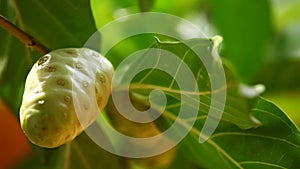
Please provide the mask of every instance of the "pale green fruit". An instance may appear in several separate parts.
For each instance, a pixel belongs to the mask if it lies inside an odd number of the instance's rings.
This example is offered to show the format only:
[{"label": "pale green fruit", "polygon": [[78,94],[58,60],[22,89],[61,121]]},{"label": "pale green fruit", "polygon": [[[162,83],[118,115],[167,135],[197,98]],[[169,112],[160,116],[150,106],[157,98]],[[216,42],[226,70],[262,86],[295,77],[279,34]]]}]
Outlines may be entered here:
[{"label": "pale green fruit", "polygon": [[42,147],[53,148],[61,145],[72,140],[78,135],[96,119],[99,112],[105,106],[110,95],[112,78],[114,72],[113,67],[107,59],[95,51],[84,48],[67,48],[63,49],[54,50],[40,58],[33,66],[27,77],[24,91],[22,104],[20,110],[20,120],[22,128],[29,140],[33,143]]}]

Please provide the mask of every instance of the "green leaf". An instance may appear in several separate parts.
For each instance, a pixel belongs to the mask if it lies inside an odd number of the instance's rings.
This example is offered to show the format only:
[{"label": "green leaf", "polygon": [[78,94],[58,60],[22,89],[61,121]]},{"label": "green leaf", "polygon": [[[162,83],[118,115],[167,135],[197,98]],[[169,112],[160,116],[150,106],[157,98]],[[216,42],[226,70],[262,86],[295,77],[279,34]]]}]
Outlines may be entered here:
[{"label": "green leaf", "polygon": [[268,51],[268,43],[270,42],[272,29],[270,13],[270,6],[268,0],[258,0],[248,1],[232,0],[226,1],[218,0],[214,0],[211,2],[212,10],[212,15],[213,21],[219,31],[224,38],[224,50],[222,53],[222,55],[230,60],[235,67],[242,80],[249,83],[252,79],[258,68],[260,68],[262,62]]},{"label": "green leaf", "polygon": [[[243,168],[247,169],[264,168],[284,168],[295,169],[299,167],[300,153],[300,134],[298,129],[282,111],[273,104],[261,98],[260,97],[252,110],[253,114],[262,122],[262,126],[255,129],[245,130],[241,130],[235,126],[225,123],[221,123],[216,131],[208,141],[202,144],[197,143],[196,139],[199,134],[199,128],[195,127],[194,129],[181,145],[181,149],[185,151],[185,154],[189,156],[191,160],[206,168],[227,168]],[[198,123],[202,125],[203,121],[199,120]]]},{"label": "green leaf", "polygon": [[[27,72],[28,72],[33,62],[32,60],[37,59],[31,55],[36,53],[32,52],[27,48],[20,42],[6,31],[7,30],[1,29],[0,30],[0,85],[0,96],[9,106],[17,115],[18,109],[21,102],[22,97],[22,93],[23,87]],[[12,1],[1,1],[0,4],[2,15],[12,22],[18,23],[14,9]],[[17,65],[18,69],[15,69]]]},{"label": "green leaf", "polygon": [[[150,92],[157,89],[161,90],[167,95],[168,103],[161,117],[155,122],[160,129],[164,131],[177,122],[181,125],[175,129],[178,129],[177,134],[181,135],[184,128],[188,129],[192,127],[189,133],[179,145],[179,149],[190,162],[188,163],[207,168],[254,168],[297,168],[299,165],[300,155],[300,133],[298,129],[282,111],[273,104],[261,98],[249,100],[240,95],[238,91],[239,83],[234,77],[234,74],[225,66],[227,88],[227,99],[223,116],[216,130],[208,140],[203,143],[199,143],[199,138],[207,117],[208,107],[211,106],[211,95],[199,94],[200,98],[200,109],[195,124],[190,123],[189,112],[185,112],[185,118],[178,117],[178,103],[183,101],[192,107],[195,102],[189,99],[184,100],[178,96],[180,90],[177,84],[170,75],[156,69],[162,60],[162,53],[144,52],[145,58],[133,60],[127,64],[128,68],[123,70],[119,80],[116,76],[119,85],[113,92],[124,92],[126,88],[121,84],[125,84],[131,78],[131,74],[147,63],[153,60],[157,62],[157,66],[150,69],[146,69],[135,76],[130,82],[131,99],[134,104],[143,104],[150,107],[149,98]],[[183,43],[175,41],[159,41],[153,47],[169,51],[175,54],[182,59],[183,63],[186,63],[194,73],[194,77],[202,77],[198,78],[199,92],[212,90],[207,86],[209,77],[202,63],[188,47]],[[194,39],[193,42],[201,48],[206,57],[211,57],[211,48],[206,48],[211,45],[209,39]],[[167,67],[177,64],[170,58],[169,63],[162,62]],[[158,107],[154,107],[155,110],[159,110],[160,102],[153,102]],[[255,118],[262,124],[258,127]],[[178,72],[184,70],[177,66]]]},{"label": "green leaf", "polygon": [[[226,83],[219,86],[213,91],[211,91],[210,76],[202,62],[198,56],[192,50],[197,50],[201,52],[203,58],[213,58],[212,53],[212,44],[210,39],[194,39],[183,43],[176,41],[160,41],[159,39],[153,47],[158,49],[156,53],[151,52],[145,53],[145,57],[141,59],[128,61],[127,69],[122,70],[122,68],[118,67],[120,70],[115,78],[118,82],[118,86],[114,90],[114,92],[119,92],[126,91],[123,85],[126,84],[136,70],[143,69],[143,66],[149,64],[149,62],[157,63],[157,65],[154,64],[152,68],[147,70],[142,71],[130,82],[130,90],[133,94],[137,95],[142,102],[147,105],[149,104],[148,97],[151,91],[157,89],[162,91],[168,96],[168,103],[165,111],[173,113],[178,111],[180,107],[181,98],[181,93],[186,93],[187,99],[185,102],[193,109],[199,109],[198,118],[202,117],[206,118],[210,109],[212,92],[217,93],[225,89],[227,93],[225,106],[222,120],[235,124],[242,128],[248,128],[255,127],[259,124],[250,113],[250,111],[247,99],[245,99],[240,95],[238,90],[239,84],[236,80],[233,73],[225,66],[224,69],[226,76]],[[176,65],[175,60],[170,59],[169,61],[164,62],[160,55],[159,51],[167,51],[171,52],[180,58],[183,63],[185,63],[192,72],[198,86],[199,92],[191,91],[185,91],[179,88],[178,83],[169,75],[157,69],[160,63],[167,68],[172,68],[176,70],[176,72],[184,72],[184,70],[180,64]],[[198,103],[193,100],[194,96],[200,97],[200,107],[195,107]],[[186,44],[190,44],[196,47],[191,50]],[[218,112],[219,105],[213,107],[217,113]],[[210,60],[209,63],[213,64],[214,60]],[[185,83],[192,83],[188,81]]]},{"label": "green leaf", "polygon": [[[83,47],[84,44],[93,33],[96,32],[95,26],[92,14],[91,12],[89,0],[79,0],[75,2],[67,0],[40,1],[34,0],[30,0],[28,1],[15,1],[15,7],[19,14],[19,18],[20,24],[26,31],[47,47],[51,49],[71,47]],[[95,46],[98,48],[101,46]]]}]

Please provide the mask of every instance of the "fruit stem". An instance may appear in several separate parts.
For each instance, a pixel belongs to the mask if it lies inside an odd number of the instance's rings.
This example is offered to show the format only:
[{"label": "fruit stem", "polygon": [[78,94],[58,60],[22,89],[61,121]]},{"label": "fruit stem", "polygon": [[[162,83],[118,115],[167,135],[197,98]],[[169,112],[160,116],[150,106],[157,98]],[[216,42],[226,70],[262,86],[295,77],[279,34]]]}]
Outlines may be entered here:
[{"label": "fruit stem", "polygon": [[45,54],[49,52],[50,50],[43,45],[38,42],[31,36],[19,28],[14,24],[9,21],[4,17],[1,14],[0,17],[0,27],[1,27],[9,32],[23,43],[25,46],[37,51],[42,54]]}]

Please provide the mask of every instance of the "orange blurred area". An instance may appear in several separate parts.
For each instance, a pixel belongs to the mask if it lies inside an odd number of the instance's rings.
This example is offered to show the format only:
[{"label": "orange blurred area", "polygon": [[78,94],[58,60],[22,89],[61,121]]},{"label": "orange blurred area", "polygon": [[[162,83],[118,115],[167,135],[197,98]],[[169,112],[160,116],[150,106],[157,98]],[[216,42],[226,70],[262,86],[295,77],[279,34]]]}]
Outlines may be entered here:
[{"label": "orange blurred area", "polygon": [[31,152],[31,149],[23,132],[21,128],[18,120],[4,102],[3,102],[0,97],[0,151],[0,169],[7,169],[19,162],[22,159]]}]

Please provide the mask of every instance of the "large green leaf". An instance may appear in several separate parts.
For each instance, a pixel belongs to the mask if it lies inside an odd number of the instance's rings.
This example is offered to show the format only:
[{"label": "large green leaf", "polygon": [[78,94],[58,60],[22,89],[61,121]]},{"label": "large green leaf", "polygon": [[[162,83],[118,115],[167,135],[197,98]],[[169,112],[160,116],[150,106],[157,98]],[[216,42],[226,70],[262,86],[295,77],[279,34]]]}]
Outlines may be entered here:
[{"label": "large green leaf", "polygon": [[62,0],[64,1],[58,0],[49,1],[43,0],[33,0],[25,1],[19,0],[15,2],[15,9],[18,10],[19,14],[20,25],[30,34],[38,40],[47,47],[51,49],[70,47],[82,47],[88,38],[96,31],[94,22],[93,17],[91,12],[89,0],[82,0],[74,1]]},{"label": "large green leaf", "polygon": [[[177,122],[184,128],[192,127],[189,133],[179,145],[179,149],[192,164],[206,168],[245,168],[249,169],[264,168],[288,168],[295,169],[299,166],[300,154],[300,133],[298,129],[282,111],[273,104],[261,98],[255,99],[251,101],[238,94],[238,83],[229,69],[225,67],[227,84],[227,100],[222,120],[213,135],[204,143],[199,143],[199,137],[207,116],[208,109],[202,105],[210,106],[210,95],[205,95],[199,94],[200,98],[200,108],[195,125],[191,124],[189,119],[178,117],[178,102],[183,101],[177,94],[178,86],[170,85],[174,79],[165,73],[158,71],[154,69],[147,69],[137,74],[130,84],[130,90],[133,96],[131,98],[132,102],[150,106],[148,98],[151,90],[161,89],[167,95],[168,100],[167,105],[161,118],[155,121],[157,125],[163,132]],[[164,42],[158,41],[154,47],[170,51],[183,59],[184,63],[188,64],[193,72],[197,70],[201,70],[203,66],[200,60],[195,59],[195,55],[182,43],[174,41],[170,42]],[[114,92],[124,92],[126,88],[123,88],[122,83],[127,81],[134,69],[137,69],[146,62],[150,62],[150,60],[144,58],[141,60],[136,60],[130,64],[122,76],[124,79],[118,79],[120,86],[115,87]],[[207,83],[208,77],[206,72],[202,70],[200,81],[198,78],[199,91],[210,90],[207,86],[202,85]],[[253,127],[257,124],[254,121],[252,115],[262,123],[257,128],[243,129],[238,126],[247,124]],[[146,57],[156,60],[158,65],[161,60],[152,53],[145,52]],[[204,51],[208,49],[205,40],[201,39],[195,39],[197,43],[202,45]],[[179,126],[177,133],[179,136],[183,130]],[[191,100],[185,100],[185,102],[190,101],[190,104],[196,103]],[[118,117],[110,117],[116,121]],[[206,57],[212,57],[208,52]],[[170,60],[170,64],[175,64],[172,60]],[[158,52],[156,56],[161,56]],[[198,74],[193,74],[197,77]],[[172,65],[165,65],[167,67]],[[178,70],[181,70],[178,66]]]},{"label": "large green leaf", "polygon": [[[255,105],[248,104],[249,108],[253,106],[251,115],[252,114],[263,124],[256,129],[242,130],[236,126],[223,121],[219,125],[218,129],[216,131],[208,141],[202,144],[198,143],[199,134],[204,124],[205,118],[199,118],[196,122],[190,133],[181,144],[182,148],[181,148],[190,159],[197,164],[206,168],[228,168],[265,168],[269,167],[288,168],[297,168],[299,158],[299,138],[299,131],[292,122],[288,119],[286,115],[274,105],[260,98]],[[164,123],[159,125],[164,126],[167,121],[172,125],[176,119],[176,115],[173,111],[167,112],[166,110]],[[235,96],[236,100],[231,100],[232,93],[228,93],[227,96],[228,101],[226,106],[231,105],[236,109],[240,103],[233,104],[237,101],[243,100],[243,98]],[[227,79],[227,83],[231,83],[234,81],[230,75],[229,70],[226,71]],[[172,52],[176,52],[179,46],[173,47],[173,51],[170,47]],[[227,111],[230,114],[234,114],[234,108]],[[183,127],[189,124],[186,121],[182,120]],[[226,107],[222,118],[226,118]],[[236,90],[236,86],[231,89],[227,91]],[[203,112],[199,112],[198,116],[201,116]],[[191,65],[196,62],[188,62]]]},{"label": "large green leaf", "polygon": [[[199,114],[205,118],[210,109],[211,103],[211,93],[217,93],[226,89],[226,102],[223,115],[222,120],[233,123],[243,128],[248,128],[255,127],[259,124],[250,113],[248,101],[241,96],[238,90],[239,84],[235,78],[233,73],[225,66],[224,69],[226,75],[226,79],[222,85],[212,91],[211,88],[211,81],[212,72],[207,72],[206,68],[201,59],[208,58],[213,58],[213,42],[209,39],[194,39],[182,43],[178,41],[160,41],[159,39],[153,47],[158,49],[155,54],[154,52],[145,53],[145,56],[140,59],[128,61],[128,64],[125,69],[118,67],[121,70],[116,72],[117,85],[113,92],[120,92],[128,90],[124,86],[136,71],[141,69],[150,62],[154,63],[152,68],[139,72],[130,84],[130,91],[134,94],[138,95],[139,98],[144,99],[144,103],[148,104],[148,97],[151,91],[157,89],[163,91],[167,96],[169,100],[165,112],[178,112],[181,100],[181,93],[187,96],[186,104],[195,109],[199,109]],[[199,92],[195,92],[195,88],[191,91],[182,90],[177,82],[169,75],[160,70],[156,70],[161,63],[165,67],[174,69],[178,72],[185,71],[180,64],[176,65],[176,61],[171,58],[166,62],[162,59],[160,51],[167,51],[171,52],[180,58],[181,62],[185,63],[192,72],[198,87]],[[198,104],[194,96],[200,97],[199,107],[194,106]],[[194,51],[200,51],[202,56],[198,56]],[[209,60],[210,64],[214,65],[214,60]],[[218,110],[219,106],[214,107],[217,112],[223,110]],[[192,49],[187,45],[194,46]],[[190,81],[186,81],[186,83],[191,83]]]}]

